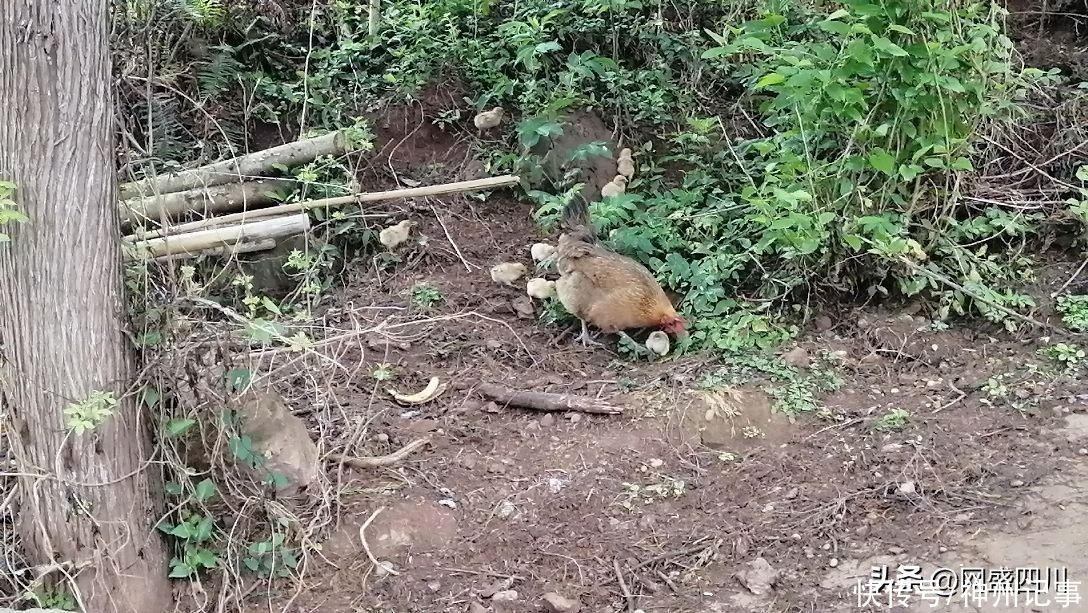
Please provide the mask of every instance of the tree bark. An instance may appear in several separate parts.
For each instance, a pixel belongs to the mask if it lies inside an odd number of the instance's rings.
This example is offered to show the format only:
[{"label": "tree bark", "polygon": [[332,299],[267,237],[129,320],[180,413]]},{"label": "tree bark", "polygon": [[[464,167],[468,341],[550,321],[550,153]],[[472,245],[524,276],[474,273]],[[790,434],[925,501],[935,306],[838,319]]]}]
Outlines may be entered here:
[{"label": "tree bark", "polygon": [[[151,493],[156,479],[144,461],[150,449],[145,420],[132,394],[125,394],[135,366],[123,332],[125,310],[122,295],[109,47],[109,3],[105,0],[3,0],[0,16],[0,177],[16,183],[15,201],[30,222],[5,227],[13,242],[0,247],[0,409],[11,421],[12,450],[20,465],[18,532],[30,563],[43,566],[72,564],[75,583],[69,586],[86,611],[119,613],[163,611],[171,608],[164,544],[151,525],[158,517]],[[63,410],[68,403],[84,401],[92,391],[112,392],[119,401],[113,414],[92,430],[79,435],[67,431]]]}]

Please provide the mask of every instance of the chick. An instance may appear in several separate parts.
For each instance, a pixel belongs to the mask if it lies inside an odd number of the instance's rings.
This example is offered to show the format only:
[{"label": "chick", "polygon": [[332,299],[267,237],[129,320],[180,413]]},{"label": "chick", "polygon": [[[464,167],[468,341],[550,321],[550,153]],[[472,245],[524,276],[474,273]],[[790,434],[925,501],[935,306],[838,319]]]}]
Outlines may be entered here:
[{"label": "chick", "polygon": [[396,224],[383,229],[379,233],[379,239],[380,243],[390,249],[394,248],[408,239],[411,229],[416,223],[410,220],[404,220]]},{"label": "chick", "polygon": [[489,111],[484,111],[477,114],[474,119],[474,124],[479,131],[485,131],[497,127],[501,123],[504,113],[504,109],[498,106]]},{"label": "chick", "polygon": [[530,252],[533,260],[538,263],[548,259],[555,254],[555,247],[546,243],[536,243],[531,246]]},{"label": "chick", "polygon": [[608,198],[617,196],[625,192],[625,187],[628,179],[622,175],[618,175],[610,182],[605,184],[601,189],[601,194],[602,198]]},{"label": "chick", "polygon": [[634,176],[635,168],[632,156],[632,152],[630,148],[623,148],[617,160],[618,173],[629,180]]},{"label": "chick", "polygon": [[506,262],[492,267],[490,270],[491,277],[493,281],[507,285],[512,286],[514,282],[526,273],[526,265],[519,263]]},{"label": "chick", "polygon": [[533,278],[528,281],[526,285],[526,292],[528,296],[538,300],[545,300],[550,297],[555,296],[555,281],[551,280],[546,280],[542,278]]},{"label": "chick", "polygon": [[670,341],[668,335],[664,332],[659,330],[651,333],[648,337],[645,343],[645,347],[660,357],[667,354],[670,348]]}]

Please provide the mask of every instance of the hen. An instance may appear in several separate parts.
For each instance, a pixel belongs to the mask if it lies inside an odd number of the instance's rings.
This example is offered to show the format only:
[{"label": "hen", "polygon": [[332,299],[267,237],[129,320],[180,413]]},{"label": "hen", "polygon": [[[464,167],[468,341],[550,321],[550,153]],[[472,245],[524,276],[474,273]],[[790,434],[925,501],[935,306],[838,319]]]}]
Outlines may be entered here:
[{"label": "hen", "polygon": [[558,240],[555,257],[560,276],[555,285],[557,297],[566,310],[581,320],[582,333],[577,339],[585,346],[598,343],[590,338],[587,322],[605,333],[615,333],[631,341],[625,330],[637,328],[659,328],[668,333],[680,334],[685,331],[686,323],[677,313],[660,285],[646,268],[632,259],[609,250],[598,243],[594,229],[589,219],[587,204],[576,198],[564,210],[564,220],[567,230]]}]

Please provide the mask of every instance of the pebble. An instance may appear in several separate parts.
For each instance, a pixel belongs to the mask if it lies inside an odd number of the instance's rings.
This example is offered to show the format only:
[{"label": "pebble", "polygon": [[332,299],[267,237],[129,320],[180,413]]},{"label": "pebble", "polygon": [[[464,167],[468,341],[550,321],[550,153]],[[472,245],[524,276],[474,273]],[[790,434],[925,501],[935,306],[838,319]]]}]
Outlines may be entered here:
[{"label": "pebble", "polygon": [[428,589],[433,592],[437,592],[441,588],[441,584],[437,581],[432,581],[427,583]]},{"label": "pebble", "polygon": [[517,601],[519,597],[517,590],[505,590],[503,591],[497,592],[491,596],[491,601],[506,602],[510,602]]},{"label": "pebble", "polygon": [[945,553],[949,550],[948,549],[947,547],[942,545],[943,546],[939,546],[939,553]]},{"label": "pebble", "polygon": [[1018,479],[1011,482],[1010,485],[1012,487],[1021,487],[1025,485],[1024,481]]},{"label": "pebble", "polygon": [[900,494],[908,496],[915,494],[917,490],[916,485],[913,481],[909,481],[898,484],[898,490]]},{"label": "pebble", "polygon": [[1083,456],[1088,456],[1088,448],[1080,448],[1078,451],[1079,454]]},{"label": "pebble", "polygon": [[830,567],[834,568],[838,566],[839,562],[840,561],[836,558],[831,558],[828,563]]},{"label": "pebble", "polygon": [[375,566],[375,571],[378,577],[385,577],[391,574],[395,569],[392,563],[387,561],[380,561],[376,567]]},{"label": "pebble", "polygon": [[388,434],[384,433],[379,433],[376,438],[378,442],[383,443],[388,443],[390,439]]},{"label": "pebble", "polygon": [[501,519],[509,519],[514,515],[516,511],[516,507],[508,500],[504,500],[500,505],[497,514]]},{"label": "pebble", "polygon": [[481,604],[477,602],[472,602],[469,606],[467,613],[488,613],[488,609]]},{"label": "pebble", "polygon": [[799,487],[793,487],[786,493],[785,498],[788,500],[796,499],[799,494]]},{"label": "pebble", "polygon": [[581,608],[581,603],[575,600],[570,600],[555,592],[548,592],[541,597],[544,603],[545,610],[551,613],[577,613]]},{"label": "pebble", "polygon": [[555,425],[555,418],[552,413],[548,413],[540,419],[540,426],[543,428],[549,428]]},{"label": "pebble", "polygon": [[893,554],[894,555],[898,555],[904,553],[905,550],[901,547],[894,546],[888,548],[889,553]]}]

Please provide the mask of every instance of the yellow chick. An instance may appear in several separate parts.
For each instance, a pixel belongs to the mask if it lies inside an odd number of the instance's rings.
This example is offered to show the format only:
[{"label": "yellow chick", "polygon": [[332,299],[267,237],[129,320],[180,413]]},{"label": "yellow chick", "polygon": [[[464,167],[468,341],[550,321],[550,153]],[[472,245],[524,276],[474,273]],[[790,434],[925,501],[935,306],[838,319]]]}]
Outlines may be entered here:
[{"label": "yellow chick", "polygon": [[501,123],[504,113],[504,109],[498,106],[489,111],[484,111],[477,114],[474,119],[474,124],[478,130],[482,131],[489,130],[496,127]]},{"label": "yellow chick", "polygon": [[519,263],[508,262],[493,266],[490,270],[492,280],[498,283],[512,286],[514,282],[526,273],[526,265]]},{"label": "yellow chick", "polygon": [[625,187],[628,180],[622,175],[617,175],[613,180],[605,184],[601,189],[602,198],[608,198],[617,196],[625,192]]},{"label": "yellow chick", "polygon": [[546,243],[536,243],[531,246],[530,252],[532,258],[535,262],[539,263],[549,258],[554,255],[556,250],[555,247]]},{"label": "yellow chick", "polygon": [[651,333],[648,337],[645,343],[646,348],[659,356],[667,354],[670,348],[670,341],[668,335],[664,332],[659,330]]},{"label": "yellow chick", "polygon": [[635,168],[632,156],[632,152],[630,148],[623,148],[617,160],[618,173],[629,180],[634,176]]},{"label": "yellow chick", "polygon": [[538,300],[545,300],[550,297],[555,296],[555,281],[541,278],[533,278],[528,281],[526,285],[526,292],[528,296]]},{"label": "yellow chick", "polygon": [[408,220],[404,220],[396,224],[383,229],[379,233],[379,239],[380,243],[390,249],[394,248],[407,240],[409,236],[411,228],[415,225],[415,222]]}]

